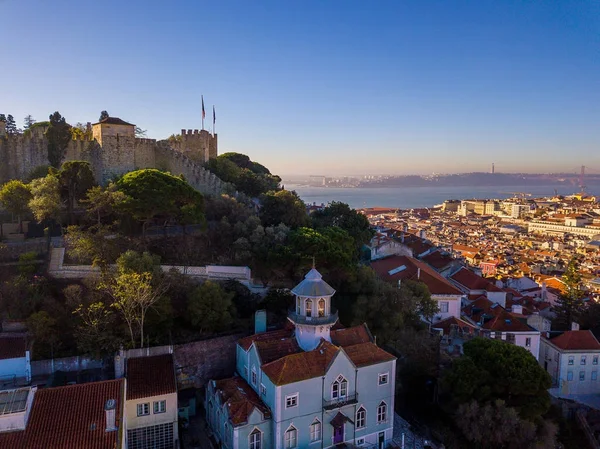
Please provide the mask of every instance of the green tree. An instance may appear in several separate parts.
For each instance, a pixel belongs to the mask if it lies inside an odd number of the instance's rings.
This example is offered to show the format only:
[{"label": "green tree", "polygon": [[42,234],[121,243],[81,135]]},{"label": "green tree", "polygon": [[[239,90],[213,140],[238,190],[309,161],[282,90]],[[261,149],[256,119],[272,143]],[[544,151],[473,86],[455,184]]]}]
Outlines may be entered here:
[{"label": "green tree", "polygon": [[147,252],[139,253],[132,250],[128,250],[121,254],[117,260],[117,268],[119,273],[139,273],[139,274],[147,272],[152,274],[156,281],[162,274],[162,270],[160,266],[160,256]]},{"label": "green tree", "polygon": [[70,256],[83,263],[91,263],[93,266],[100,267],[104,272],[109,266],[119,255],[120,251],[120,241],[111,228],[103,225],[96,226],[86,229],[73,225],[68,227],[64,237]]},{"label": "green tree", "polygon": [[188,300],[188,318],[191,324],[200,331],[206,333],[223,331],[230,328],[233,322],[233,316],[235,312],[233,304],[233,294],[227,292],[221,288],[219,284],[211,281],[206,281],[202,285],[195,288],[190,294]]},{"label": "green tree", "polygon": [[6,123],[7,119],[5,114],[0,114],[0,122],[2,122]]},{"label": "green tree", "polygon": [[94,176],[90,164],[84,161],[68,161],[63,163],[57,175],[60,182],[62,196],[66,205],[70,225],[74,222],[74,210],[77,203],[85,198],[87,192],[95,183]]},{"label": "green tree", "polygon": [[28,252],[22,253],[19,257],[19,262],[18,271],[20,275],[26,278],[29,278],[34,275],[37,271],[37,260],[38,256],[36,252]]},{"label": "green tree", "polygon": [[20,131],[17,127],[14,118],[11,114],[8,114],[5,121],[6,122],[5,127],[6,133],[10,135],[15,135],[20,133]]},{"label": "green tree", "polygon": [[307,225],[309,221],[306,206],[296,193],[285,190],[269,192],[261,196],[261,203],[260,216],[263,226],[275,226],[282,223],[291,228],[296,228]]},{"label": "green tree", "polygon": [[0,204],[9,212],[17,216],[19,223],[19,232],[23,233],[22,224],[22,218],[29,210],[29,203],[32,199],[32,195],[29,186],[18,180],[13,180],[4,184],[0,189]]},{"label": "green tree", "polygon": [[38,178],[31,181],[30,186],[32,198],[28,204],[36,220],[39,222],[50,219],[58,220],[60,215],[61,208],[60,189],[60,182],[56,176],[50,174],[43,178]]},{"label": "green tree", "polygon": [[349,207],[348,204],[334,201],[322,210],[315,211],[311,216],[313,225],[316,229],[333,226],[342,228],[349,233],[355,241],[357,246],[361,246],[369,243],[373,233],[368,220],[366,216]]},{"label": "green tree", "polygon": [[75,334],[78,350],[82,353],[90,355],[98,359],[113,355],[122,344],[122,339],[118,333],[118,327],[116,317],[113,311],[102,302],[96,302],[86,306],[81,303],[73,312],[80,320],[76,329]]},{"label": "green tree", "polygon": [[139,138],[143,138],[146,137],[147,130],[143,130],[143,129],[137,126],[135,128],[135,137]]},{"label": "green tree", "polygon": [[109,118],[109,115],[107,111],[106,110],[102,110],[99,119],[99,121],[101,121],[105,119]]},{"label": "green tree", "polygon": [[48,160],[51,166],[57,168],[59,167],[62,160],[63,160],[65,151],[69,143],[72,139],[71,130],[70,132],[71,127],[58,111],[49,116],[50,124],[45,134],[48,141]]},{"label": "green tree", "polygon": [[116,183],[118,187],[126,196],[122,209],[134,218],[142,223],[144,235],[147,227],[152,221],[161,220],[164,227],[171,222],[183,225],[194,224],[204,224],[204,198],[202,194],[191,187],[185,180],[155,169],[146,169],[127,173]]},{"label": "green tree", "polygon": [[574,257],[569,261],[562,279],[565,285],[565,291],[559,297],[554,310],[556,317],[553,323],[559,330],[570,330],[573,322],[579,322],[584,308],[583,298],[584,294],[581,288],[582,282],[578,258]]},{"label": "green tree", "polygon": [[30,183],[33,179],[44,178],[50,173],[51,167],[47,165],[40,165],[42,166],[38,166],[31,170],[27,176],[27,179]]},{"label": "green tree", "polygon": [[44,310],[31,314],[27,320],[27,327],[34,339],[34,355],[36,359],[45,358],[52,358],[58,346],[59,340],[59,332],[57,328],[57,321]]},{"label": "green tree", "polygon": [[24,119],[24,129],[26,130],[30,128],[36,121],[29,113]]},{"label": "green tree", "polygon": [[519,346],[513,345],[500,340],[485,338],[476,338],[463,344],[464,356],[454,361],[451,369],[447,371],[442,384],[450,395],[454,404],[460,404],[475,400],[481,404],[499,399],[505,401],[507,406],[516,408],[522,418],[532,420],[544,414],[549,409],[550,403],[547,390],[551,385],[550,375],[540,366],[530,352]]},{"label": "green tree", "polygon": [[407,280],[402,283],[401,288],[403,289],[415,300],[418,314],[427,320],[427,322],[431,324],[435,314],[439,312],[438,304],[436,300],[432,299],[428,288],[425,283]]},{"label": "green tree", "polygon": [[86,198],[80,201],[86,205],[86,211],[89,219],[95,220],[97,226],[112,224],[106,220],[110,217],[114,217],[122,206],[126,199],[126,195],[121,191],[119,191],[116,184],[110,182],[105,188],[98,186],[94,186],[86,191]]}]

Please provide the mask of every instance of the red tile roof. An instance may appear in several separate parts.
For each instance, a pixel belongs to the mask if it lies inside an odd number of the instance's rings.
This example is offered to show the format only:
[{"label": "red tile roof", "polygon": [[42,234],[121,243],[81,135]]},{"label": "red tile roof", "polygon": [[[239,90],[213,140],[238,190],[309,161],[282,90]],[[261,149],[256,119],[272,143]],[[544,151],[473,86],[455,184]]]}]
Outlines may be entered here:
[{"label": "red tile roof", "polygon": [[338,352],[339,348],[324,340],[314,350],[290,355],[269,363],[262,366],[263,371],[275,385],[283,385],[300,381],[324,375],[330,363]]},{"label": "red tile roof", "polygon": [[500,313],[495,316],[490,320],[484,323],[481,327],[488,330],[498,332],[526,332],[535,331],[530,326],[520,320],[516,318],[506,311],[502,311],[502,313]]},{"label": "red tile roof", "polygon": [[94,123],[94,125],[99,124],[108,124],[121,125],[136,126],[134,125],[116,117],[108,117],[96,123]]},{"label": "red tile roof", "polygon": [[261,360],[262,364],[266,364],[288,355],[297,353],[303,351],[299,346],[295,337],[289,337],[291,338],[276,339],[259,341],[255,341],[255,345]]},{"label": "red tile roof", "polygon": [[124,429],[106,432],[105,404],[110,399],[116,399],[116,426],[121,424],[124,393],[124,379],[113,380],[38,390],[35,394],[27,425],[24,431],[0,433],[0,447],[14,449],[114,449]]},{"label": "red tile roof", "polygon": [[444,335],[449,335],[453,325],[456,326],[462,330],[466,330],[470,333],[477,329],[477,327],[465,321],[458,319],[455,317],[451,316],[432,325],[432,329],[441,329]]},{"label": "red tile roof", "polygon": [[6,359],[19,358],[25,357],[28,349],[28,343],[27,336],[22,334],[2,334],[0,337],[0,360]]},{"label": "red tile roof", "polygon": [[444,254],[439,251],[434,252],[429,254],[420,259],[437,270],[444,268],[455,260],[450,255]]},{"label": "red tile roof", "polygon": [[362,343],[371,342],[373,340],[365,322],[364,324],[348,328],[333,330],[330,332],[331,340],[334,345],[344,347]]},{"label": "red tile roof", "polygon": [[294,329],[292,325],[292,327],[286,327],[286,328],[273,331],[256,334],[246,337],[242,338],[238,341],[238,345],[242,347],[246,351],[249,349],[253,342],[259,341],[276,340],[292,337]]},{"label": "red tile roof", "polygon": [[565,350],[600,350],[600,344],[594,335],[590,330],[579,330],[577,331],[567,331],[558,336],[551,338],[550,342],[559,348]]},{"label": "red tile roof", "polygon": [[466,306],[462,309],[462,313],[467,316],[475,322],[479,322],[483,314],[484,315],[495,316],[506,310],[497,303],[491,301],[483,296]]},{"label": "red tile roof", "polygon": [[[462,295],[461,291],[452,284],[433,269],[426,264],[416,259],[406,256],[393,256],[377,260],[371,262],[371,266],[381,279],[392,282],[396,282],[399,280],[405,280],[419,281],[426,284],[431,294],[450,295]],[[404,265],[406,268],[390,275],[391,271]]]},{"label": "red tile roof", "polygon": [[254,390],[240,376],[227,379],[214,381],[215,388],[222,404],[226,404],[228,412],[229,418],[234,426],[246,424],[251,413],[256,408],[262,413],[265,419],[271,418],[271,414],[269,409],[260,399]]},{"label": "red tile roof", "polygon": [[397,358],[380,348],[375,344],[371,342],[367,342],[345,347],[343,349],[356,367],[361,367],[380,363],[393,360]]},{"label": "red tile roof", "polygon": [[452,275],[451,279],[470,290],[482,290],[494,292],[498,292],[502,290],[489,281],[469,270],[465,268],[461,268],[461,269]]},{"label": "red tile roof", "polygon": [[127,399],[135,399],[177,393],[173,358],[172,354],[165,354],[156,356],[129,358],[127,361],[127,369],[126,373],[127,383]]}]

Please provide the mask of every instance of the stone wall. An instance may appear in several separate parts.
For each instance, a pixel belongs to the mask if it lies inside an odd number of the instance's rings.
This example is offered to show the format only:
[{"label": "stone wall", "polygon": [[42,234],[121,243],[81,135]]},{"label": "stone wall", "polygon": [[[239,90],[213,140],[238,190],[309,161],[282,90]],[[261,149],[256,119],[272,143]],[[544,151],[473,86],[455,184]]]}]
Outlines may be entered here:
[{"label": "stone wall", "polygon": [[[192,186],[204,194],[215,195],[223,193],[235,194],[232,186],[223,182],[213,174],[202,167],[202,161],[209,157],[217,157],[217,136],[204,131],[190,130],[182,136],[181,142],[157,141],[153,139],[141,139],[126,135],[103,135],[102,146],[95,140],[72,140],[65,151],[64,160],[83,160],[89,162],[92,166],[96,179],[103,184],[115,177],[136,169],[155,168],[168,171],[175,175],[183,175]],[[0,184],[12,179],[25,179],[35,168],[49,164],[47,153],[48,142],[44,135],[45,128],[36,128],[28,135],[8,136],[0,136]]]}]

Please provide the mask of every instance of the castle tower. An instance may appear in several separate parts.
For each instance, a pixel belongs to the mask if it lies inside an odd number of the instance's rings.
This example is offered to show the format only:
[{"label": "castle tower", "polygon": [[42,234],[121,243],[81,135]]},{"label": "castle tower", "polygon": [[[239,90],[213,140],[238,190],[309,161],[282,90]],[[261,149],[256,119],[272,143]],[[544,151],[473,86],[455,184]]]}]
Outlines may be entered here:
[{"label": "castle tower", "polygon": [[217,144],[217,134],[212,134],[206,130],[188,129],[190,130],[181,129],[181,140],[180,151],[195,162],[202,164],[213,158],[216,158],[218,153]]},{"label": "castle tower", "polygon": [[101,148],[101,164],[98,168],[97,179],[101,184],[105,184],[108,180],[115,176],[124,174],[135,169],[135,143],[136,145],[135,131],[136,125],[124,121],[116,117],[108,117],[92,125],[92,132],[93,138],[97,141]]},{"label": "castle tower", "polygon": [[295,334],[297,342],[303,350],[308,351],[315,349],[322,338],[330,342],[330,330],[338,320],[338,313],[331,308],[331,297],[335,294],[335,290],[323,280],[321,274],[313,267],[306,275],[303,281],[298,284],[291,292],[296,296],[295,305],[295,310],[290,311],[288,318],[291,322],[295,324],[296,330]]},{"label": "castle tower", "polygon": [[92,125],[92,134],[94,139],[103,147],[103,141],[111,137],[116,137],[135,138],[135,125],[124,121],[116,117],[108,117]]}]

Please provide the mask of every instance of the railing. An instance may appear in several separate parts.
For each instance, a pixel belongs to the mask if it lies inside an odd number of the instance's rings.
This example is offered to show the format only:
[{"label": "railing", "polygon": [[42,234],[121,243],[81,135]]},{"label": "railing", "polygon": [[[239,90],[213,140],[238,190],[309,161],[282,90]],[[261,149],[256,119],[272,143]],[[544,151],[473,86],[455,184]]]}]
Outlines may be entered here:
[{"label": "railing", "polygon": [[335,323],[338,319],[338,314],[337,310],[332,312],[330,315],[322,317],[309,317],[299,314],[294,310],[290,308],[288,316],[291,320],[298,324],[323,325],[327,324],[331,324]]},{"label": "railing", "polygon": [[349,405],[356,404],[358,401],[358,393],[354,393],[352,394],[347,394],[346,396],[338,398],[331,400],[327,400],[323,399],[323,408],[327,410],[344,407],[344,406]]}]

